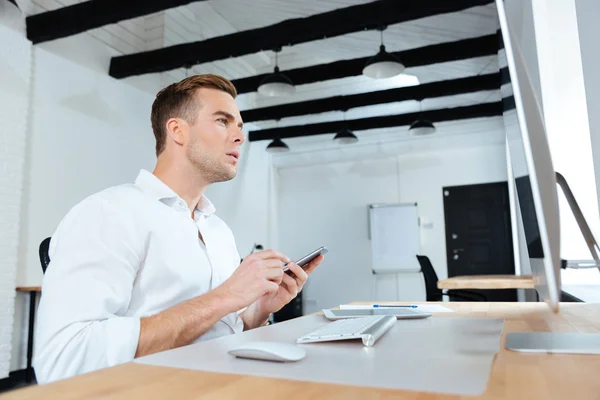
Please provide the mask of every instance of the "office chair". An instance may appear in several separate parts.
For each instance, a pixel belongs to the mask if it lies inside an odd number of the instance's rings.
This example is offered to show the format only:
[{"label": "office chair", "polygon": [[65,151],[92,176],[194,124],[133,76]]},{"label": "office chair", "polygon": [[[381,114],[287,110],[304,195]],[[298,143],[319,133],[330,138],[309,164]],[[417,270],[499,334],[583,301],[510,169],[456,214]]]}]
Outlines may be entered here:
[{"label": "office chair", "polygon": [[425,283],[426,295],[426,301],[443,301],[443,296],[448,296],[451,301],[454,298],[471,301],[487,301],[486,297],[479,293],[466,290],[452,290],[451,292],[447,293],[437,287],[438,277],[428,257],[427,256],[417,255],[417,258],[421,267]]},{"label": "office chair", "polygon": [[48,237],[41,242],[39,248],[39,256],[41,265],[43,272],[44,273],[45,273],[49,263],[50,263],[49,250],[49,246],[51,238],[52,237]]},{"label": "office chair", "polygon": [[[26,381],[27,382],[37,381],[34,370],[32,366],[33,350],[33,344],[34,338],[33,334],[34,330],[36,307],[36,303],[37,291],[30,291],[30,302],[28,336],[27,356]],[[47,237],[40,243],[39,250],[39,257],[43,273],[45,274],[47,268],[50,262],[49,252],[49,248],[51,237]]]}]

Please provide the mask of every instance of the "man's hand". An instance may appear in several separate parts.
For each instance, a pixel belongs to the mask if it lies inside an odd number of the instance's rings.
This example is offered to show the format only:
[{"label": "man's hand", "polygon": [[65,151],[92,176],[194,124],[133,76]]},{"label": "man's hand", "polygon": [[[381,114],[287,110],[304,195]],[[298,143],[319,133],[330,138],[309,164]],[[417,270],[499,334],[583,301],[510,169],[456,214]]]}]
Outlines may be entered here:
[{"label": "man's hand", "polygon": [[297,296],[302,289],[307,280],[309,274],[313,272],[324,259],[322,254],[306,265],[304,269],[293,263],[288,263],[289,273],[283,273],[282,280],[276,291],[269,292],[262,296],[244,312],[243,318],[246,329],[251,329],[259,326],[267,320],[271,313],[279,311],[284,306]]},{"label": "man's hand", "polygon": [[296,297],[303,287],[307,280],[310,273],[314,271],[324,258],[322,254],[313,260],[303,268],[294,263],[288,264],[290,274],[284,272],[281,284],[275,293],[267,293],[258,299],[258,308],[264,312],[269,314],[278,311]]},{"label": "man's hand", "polygon": [[288,258],[279,252],[271,251],[265,251],[251,255],[246,258],[229,279],[215,289],[206,293],[183,302],[152,316],[141,318],[140,323],[140,334],[135,356],[138,357],[186,345],[191,343],[206,332],[219,320],[230,313],[235,312],[255,302],[259,298],[265,295],[271,296],[279,290],[283,272],[282,267],[284,262],[289,262]]},{"label": "man's hand", "polygon": [[255,253],[247,257],[234,272],[231,277],[224,282],[218,289],[228,301],[233,303],[235,309],[239,310],[253,303],[262,296],[271,295],[278,291],[283,278],[283,263],[291,261],[283,254],[273,250],[268,250]]}]

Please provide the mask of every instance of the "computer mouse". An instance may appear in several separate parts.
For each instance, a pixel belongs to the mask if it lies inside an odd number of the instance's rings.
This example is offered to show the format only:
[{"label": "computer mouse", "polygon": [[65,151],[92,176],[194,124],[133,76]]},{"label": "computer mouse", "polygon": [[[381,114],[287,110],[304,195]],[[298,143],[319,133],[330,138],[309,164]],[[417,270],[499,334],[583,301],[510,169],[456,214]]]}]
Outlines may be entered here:
[{"label": "computer mouse", "polygon": [[279,342],[261,341],[243,343],[227,352],[236,357],[263,360],[285,362],[298,361],[302,359],[306,356],[306,351],[302,348],[294,344],[283,343]]}]

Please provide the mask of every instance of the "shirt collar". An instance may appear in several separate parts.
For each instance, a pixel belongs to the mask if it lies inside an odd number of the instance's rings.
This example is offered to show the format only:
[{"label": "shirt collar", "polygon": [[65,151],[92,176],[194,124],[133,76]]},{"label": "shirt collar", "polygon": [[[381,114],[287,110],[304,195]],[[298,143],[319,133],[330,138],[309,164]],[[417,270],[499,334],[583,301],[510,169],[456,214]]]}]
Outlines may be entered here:
[{"label": "shirt collar", "polygon": [[[180,201],[184,202],[177,193],[157,177],[153,174],[146,170],[141,169],[135,181],[135,185],[141,188],[142,191],[154,199],[162,202],[172,208]],[[203,195],[196,206],[196,210],[207,216],[214,214],[216,210],[212,202],[207,197]]]}]

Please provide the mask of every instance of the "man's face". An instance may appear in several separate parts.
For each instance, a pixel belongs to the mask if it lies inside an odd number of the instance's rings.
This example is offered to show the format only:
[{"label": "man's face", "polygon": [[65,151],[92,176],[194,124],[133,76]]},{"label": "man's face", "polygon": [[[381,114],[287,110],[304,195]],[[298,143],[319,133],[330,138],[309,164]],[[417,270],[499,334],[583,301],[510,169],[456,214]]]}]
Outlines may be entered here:
[{"label": "man's face", "polygon": [[186,147],[186,153],[189,160],[209,183],[220,182],[230,180],[236,176],[238,163],[240,155],[240,148],[245,139],[241,129],[243,124],[238,108],[233,98],[225,92],[213,89],[200,88],[196,93],[197,102],[200,105],[196,120],[189,127],[189,140]]}]

